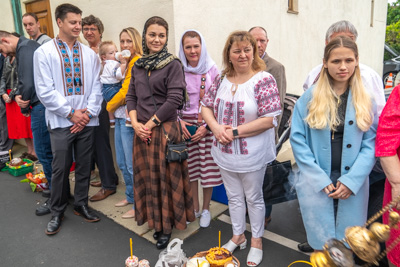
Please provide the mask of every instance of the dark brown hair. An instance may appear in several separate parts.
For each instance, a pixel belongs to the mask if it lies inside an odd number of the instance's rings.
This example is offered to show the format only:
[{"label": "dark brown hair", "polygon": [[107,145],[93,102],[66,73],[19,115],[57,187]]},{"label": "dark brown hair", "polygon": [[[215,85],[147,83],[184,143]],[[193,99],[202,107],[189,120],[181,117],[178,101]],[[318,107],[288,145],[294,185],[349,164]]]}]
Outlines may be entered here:
[{"label": "dark brown hair", "polygon": [[87,25],[95,25],[97,28],[101,36],[104,31],[104,26],[102,22],[99,18],[94,16],[95,15],[90,15],[82,19],[82,30],[83,32],[83,27]]},{"label": "dark brown hair", "polygon": [[144,28],[146,33],[148,28],[151,25],[156,24],[160,26],[163,26],[166,30],[168,36],[168,31],[169,29],[168,24],[163,18],[156,16],[154,16],[150,18],[146,21]]},{"label": "dark brown hair", "polygon": [[57,7],[55,11],[55,16],[56,22],[58,18],[59,19],[63,21],[67,15],[67,13],[72,13],[82,15],[82,10],[75,6],[71,4],[65,3],[67,4],[62,4],[58,6]]},{"label": "dark brown hair", "polygon": [[30,16],[34,18],[36,22],[38,22],[38,18],[36,14],[32,12],[28,12],[26,13],[21,17],[23,18],[29,16]]}]

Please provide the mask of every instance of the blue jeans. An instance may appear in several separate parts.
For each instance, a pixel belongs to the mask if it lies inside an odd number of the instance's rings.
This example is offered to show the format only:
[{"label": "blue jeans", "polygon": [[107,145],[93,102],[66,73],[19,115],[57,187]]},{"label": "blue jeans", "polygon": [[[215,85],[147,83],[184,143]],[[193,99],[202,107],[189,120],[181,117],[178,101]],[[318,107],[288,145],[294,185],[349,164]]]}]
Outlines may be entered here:
[{"label": "blue jeans", "polygon": [[31,126],[33,138],[34,148],[37,156],[41,164],[42,164],[44,173],[48,181],[50,188],[51,186],[52,169],[52,165],[53,157],[51,147],[50,137],[46,123],[45,116],[45,107],[40,103],[33,107],[31,111]]},{"label": "blue jeans", "polygon": [[113,84],[103,84],[102,87],[102,94],[105,101],[108,102],[118,93],[122,86],[122,84],[120,81],[119,83]]},{"label": "blue jeans", "polygon": [[126,186],[126,190],[125,192],[127,201],[130,203],[134,203],[133,180],[133,144],[134,132],[133,128],[125,126],[125,119],[117,118],[115,120],[115,142],[116,158],[118,166],[122,173]]}]

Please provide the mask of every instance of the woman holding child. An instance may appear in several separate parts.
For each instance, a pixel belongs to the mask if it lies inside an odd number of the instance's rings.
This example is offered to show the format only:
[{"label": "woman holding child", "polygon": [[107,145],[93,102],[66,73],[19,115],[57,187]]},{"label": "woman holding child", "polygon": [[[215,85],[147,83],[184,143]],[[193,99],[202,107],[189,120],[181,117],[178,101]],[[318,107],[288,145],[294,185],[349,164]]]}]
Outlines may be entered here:
[{"label": "woman holding child", "polygon": [[[126,187],[125,193],[127,197],[114,205],[118,207],[122,207],[134,203],[133,184],[132,150],[133,145],[134,131],[132,127],[126,126],[128,118],[126,114],[126,110],[125,99],[132,76],[131,71],[134,64],[140,57],[143,53],[142,47],[140,41],[141,38],[139,33],[135,28],[129,27],[122,30],[119,36],[120,40],[120,46],[121,50],[128,50],[131,52],[131,56],[128,61],[129,63],[127,67],[121,89],[115,95],[107,104],[107,110],[112,113],[114,113],[115,119],[115,144],[117,164],[123,175]],[[126,219],[135,217],[135,211],[134,207],[123,215],[121,217]]]}]

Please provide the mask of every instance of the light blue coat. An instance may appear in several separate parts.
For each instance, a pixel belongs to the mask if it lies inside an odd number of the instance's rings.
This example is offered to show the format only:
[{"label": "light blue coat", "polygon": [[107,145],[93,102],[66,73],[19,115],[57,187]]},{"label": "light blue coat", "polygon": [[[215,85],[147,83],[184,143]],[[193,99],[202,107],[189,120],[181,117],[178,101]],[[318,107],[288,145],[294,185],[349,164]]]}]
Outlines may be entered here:
[{"label": "light blue coat", "polygon": [[322,190],[332,182],[330,178],[331,170],[331,132],[329,128],[321,130],[311,129],[304,120],[308,113],[308,104],[312,97],[314,86],[303,94],[297,102],[293,114],[290,140],[295,159],[300,171],[299,179],[296,184],[296,188],[300,205],[303,221],[306,229],[308,242],[315,249],[321,249],[326,241],[331,238],[343,239],[345,230],[348,226],[363,225],[367,218],[367,211],[369,191],[369,182],[368,177],[375,163],[375,138],[378,120],[376,105],[373,106],[374,121],[368,132],[362,132],[357,126],[354,107],[352,103],[352,93],[350,89],[346,110],[344,129],[341,168],[341,176],[338,180],[349,188],[353,193],[347,200],[339,200],[336,221],[335,221],[333,200]]}]

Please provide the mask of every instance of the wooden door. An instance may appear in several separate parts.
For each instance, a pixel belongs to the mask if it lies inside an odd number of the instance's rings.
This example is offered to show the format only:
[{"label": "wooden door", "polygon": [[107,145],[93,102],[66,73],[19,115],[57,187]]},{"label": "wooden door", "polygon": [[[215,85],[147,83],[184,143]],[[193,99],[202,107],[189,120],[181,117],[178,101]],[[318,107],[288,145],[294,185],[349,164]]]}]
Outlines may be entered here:
[{"label": "wooden door", "polygon": [[46,34],[52,38],[54,38],[54,35],[52,22],[51,11],[50,7],[49,0],[36,0],[38,1],[33,1],[26,3],[25,2],[26,12],[31,12],[36,14],[40,23],[41,27],[40,28],[41,32]]}]

